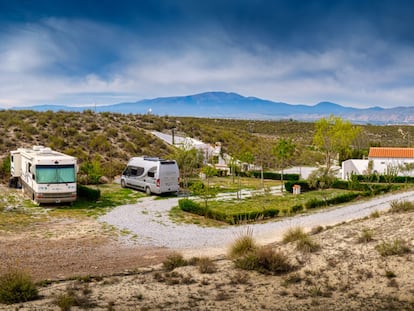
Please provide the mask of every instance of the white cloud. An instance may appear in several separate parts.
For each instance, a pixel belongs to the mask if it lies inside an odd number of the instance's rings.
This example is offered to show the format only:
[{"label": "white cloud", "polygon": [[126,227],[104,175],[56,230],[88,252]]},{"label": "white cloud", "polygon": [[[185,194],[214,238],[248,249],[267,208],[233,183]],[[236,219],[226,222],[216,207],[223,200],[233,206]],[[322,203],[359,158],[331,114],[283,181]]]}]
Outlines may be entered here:
[{"label": "white cloud", "polygon": [[291,103],[314,104],[323,100],[329,100],[343,105],[364,106],[411,105],[414,91],[409,84],[414,74],[414,63],[411,56],[413,51],[409,49],[398,49],[380,41],[364,42],[373,49],[361,49],[361,39],[354,48],[348,44],[349,51],[337,48],[321,51],[305,51],[270,48],[264,44],[257,44],[247,49],[235,43],[220,29],[213,28],[213,38],[202,34],[195,38],[170,38],[166,35],[160,38],[145,38],[142,34],[110,25],[78,20],[47,19],[38,24],[33,24],[17,27],[0,36],[0,106],[5,107],[50,103],[72,105],[90,104],[98,99],[98,104],[106,104],[164,96],[184,95],[215,90],[238,92],[243,95]]}]

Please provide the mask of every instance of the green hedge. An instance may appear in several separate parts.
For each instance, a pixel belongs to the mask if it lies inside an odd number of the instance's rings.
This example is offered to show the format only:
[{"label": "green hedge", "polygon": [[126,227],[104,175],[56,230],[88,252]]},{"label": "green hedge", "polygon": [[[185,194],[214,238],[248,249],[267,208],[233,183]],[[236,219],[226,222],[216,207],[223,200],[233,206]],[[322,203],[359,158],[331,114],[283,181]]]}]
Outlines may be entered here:
[{"label": "green hedge", "polygon": [[[270,172],[263,172],[263,178],[266,179],[277,180],[281,180],[281,176],[282,176],[280,173]],[[295,181],[299,180],[299,174],[283,174],[283,179],[285,181],[292,180],[290,181]],[[255,178],[261,178],[261,172],[254,171],[252,174]]]},{"label": "green hedge", "polygon": [[389,182],[396,183],[414,183],[414,177],[404,176],[390,176],[374,174],[370,174],[372,175],[352,175],[360,182],[368,182],[387,183],[391,183]]},{"label": "green hedge", "polygon": [[298,185],[301,186],[301,192],[306,192],[310,190],[312,190],[314,189],[310,187],[309,183],[305,180],[300,180],[296,181],[289,181],[285,182],[285,187],[286,191],[293,193],[293,187],[294,185]]},{"label": "green hedge", "polygon": [[244,222],[254,221],[259,219],[263,219],[272,218],[278,216],[279,210],[275,208],[271,208],[261,211],[252,211],[237,213],[228,213],[221,211],[213,210],[209,208],[204,206],[203,203],[199,203],[189,199],[180,199],[179,202],[179,207],[184,211],[192,213],[212,219],[225,222],[231,224],[236,224]]},{"label": "green hedge", "polygon": [[338,204],[349,202],[361,195],[360,194],[352,192],[348,193],[346,193],[327,200],[320,199],[316,199],[316,198],[310,200],[305,203],[305,207],[308,209],[311,209],[323,206],[326,206]]},{"label": "green hedge", "polygon": [[100,197],[101,193],[99,189],[93,189],[83,185],[79,184],[77,184],[77,195],[78,197],[88,201],[97,201]]}]

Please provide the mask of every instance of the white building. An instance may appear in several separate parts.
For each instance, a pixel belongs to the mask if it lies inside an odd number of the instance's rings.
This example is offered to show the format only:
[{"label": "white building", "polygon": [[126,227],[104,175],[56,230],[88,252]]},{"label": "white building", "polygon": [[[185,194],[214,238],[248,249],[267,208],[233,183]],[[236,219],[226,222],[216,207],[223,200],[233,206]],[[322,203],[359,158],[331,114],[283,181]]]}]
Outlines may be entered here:
[{"label": "white building", "polygon": [[394,173],[399,176],[414,176],[414,170],[410,170],[404,171],[403,167],[407,164],[414,163],[414,148],[381,147],[371,147],[369,152],[368,159],[360,160],[362,159],[350,159],[342,162],[342,179],[347,180],[353,174],[360,175],[364,175],[370,172],[382,175]]}]

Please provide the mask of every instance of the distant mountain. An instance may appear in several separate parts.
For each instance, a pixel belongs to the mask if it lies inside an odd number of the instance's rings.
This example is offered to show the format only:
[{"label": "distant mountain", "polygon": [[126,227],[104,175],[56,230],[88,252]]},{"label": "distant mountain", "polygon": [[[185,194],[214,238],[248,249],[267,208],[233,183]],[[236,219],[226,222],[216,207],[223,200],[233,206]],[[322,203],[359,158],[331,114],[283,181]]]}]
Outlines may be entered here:
[{"label": "distant mountain", "polygon": [[110,112],[126,114],[143,114],[150,113],[162,116],[166,115],[173,116],[187,116],[217,118],[262,119],[268,120],[291,119],[303,121],[313,121],[333,114],[355,123],[392,124],[414,124],[414,107],[399,107],[387,109],[376,107],[361,109],[343,106],[329,102],[321,102],[313,106],[305,105],[295,105],[279,102],[275,102],[254,97],[245,97],[235,93],[217,92],[208,92],[194,95],[173,97],[164,97],[152,99],[146,99],[131,103],[122,103],[104,106],[96,106],[81,107],[50,105],[45,105],[26,107],[14,107],[15,110],[29,109],[39,111],[53,110],[76,111],[90,110],[98,112]]}]

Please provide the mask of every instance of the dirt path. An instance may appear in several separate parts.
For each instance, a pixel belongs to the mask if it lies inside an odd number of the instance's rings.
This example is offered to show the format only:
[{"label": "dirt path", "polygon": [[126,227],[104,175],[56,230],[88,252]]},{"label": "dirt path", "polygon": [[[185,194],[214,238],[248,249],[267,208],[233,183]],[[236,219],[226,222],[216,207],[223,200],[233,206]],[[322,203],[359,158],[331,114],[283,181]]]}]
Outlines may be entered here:
[{"label": "dirt path", "polygon": [[135,204],[120,206],[114,209],[98,219],[122,230],[127,230],[134,236],[138,236],[138,239],[131,240],[126,236],[122,241],[128,245],[138,245],[179,249],[190,254],[207,253],[211,255],[225,253],[230,243],[239,235],[245,233],[247,229],[252,230],[256,239],[264,244],[271,243],[279,240],[284,232],[291,227],[300,226],[306,229],[310,229],[317,226],[328,226],[368,216],[375,211],[387,210],[391,201],[396,200],[412,200],[414,196],[414,191],[382,195],[371,200],[355,203],[347,204],[309,214],[286,218],[276,221],[271,221],[264,223],[222,227],[203,227],[193,224],[177,224],[172,222],[169,216],[170,209],[178,204],[178,199],[155,200],[147,198]]}]

